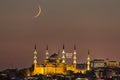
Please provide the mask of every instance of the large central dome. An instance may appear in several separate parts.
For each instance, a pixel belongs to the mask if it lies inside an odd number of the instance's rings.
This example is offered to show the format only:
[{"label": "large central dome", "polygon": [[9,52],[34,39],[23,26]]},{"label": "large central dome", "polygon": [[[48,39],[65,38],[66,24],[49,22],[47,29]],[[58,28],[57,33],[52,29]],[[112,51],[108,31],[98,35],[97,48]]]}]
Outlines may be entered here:
[{"label": "large central dome", "polygon": [[50,58],[51,60],[51,58],[55,59],[59,57],[60,56],[56,53],[55,53],[51,55]]}]

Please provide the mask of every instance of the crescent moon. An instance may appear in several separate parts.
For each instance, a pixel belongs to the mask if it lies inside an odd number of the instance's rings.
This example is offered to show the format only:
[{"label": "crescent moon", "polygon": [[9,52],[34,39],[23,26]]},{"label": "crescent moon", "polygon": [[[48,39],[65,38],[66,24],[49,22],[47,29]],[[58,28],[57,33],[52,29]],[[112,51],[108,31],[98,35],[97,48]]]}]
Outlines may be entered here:
[{"label": "crescent moon", "polygon": [[41,13],[41,8],[39,4],[38,8],[38,12],[34,17],[34,18],[38,18],[39,17]]}]

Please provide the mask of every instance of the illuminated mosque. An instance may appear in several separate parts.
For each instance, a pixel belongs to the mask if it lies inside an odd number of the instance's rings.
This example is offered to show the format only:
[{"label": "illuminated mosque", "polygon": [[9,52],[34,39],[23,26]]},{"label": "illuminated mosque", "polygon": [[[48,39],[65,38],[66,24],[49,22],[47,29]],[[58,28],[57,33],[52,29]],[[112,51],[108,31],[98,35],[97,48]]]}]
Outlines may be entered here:
[{"label": "illuminated mosque", "polygon": [[66,53],[64,48],[64,44],[63,47],[61,56],[62,55],[61,57],[60,54],[55,53],[50,56],[49,57],[48,46],[47,46],[45,55],[45,59],[43,64],[38,64],[37,59],[37,51],[36,46],[35,44],[34,56],[34,60],[33,64],[34,66],[33,70],[32,75],[40,75],[38,74],[46,75],[61,74],[65,75],[70,71],[72,71],[74,73],[81,73],[85,74],[86,72],[87,71],[91,69],[90,66],[90,59],[89,50],[88,52],[87,61],[87,65],[86,69],[81,69],[81,70],[76,68],[77,62],[76,63],[77,57],[76,46],[74,46],[74,50],[72,54],[73,55],[72,59],[73,57],[73,62],[72,64],[68,64],[66,61]]}]

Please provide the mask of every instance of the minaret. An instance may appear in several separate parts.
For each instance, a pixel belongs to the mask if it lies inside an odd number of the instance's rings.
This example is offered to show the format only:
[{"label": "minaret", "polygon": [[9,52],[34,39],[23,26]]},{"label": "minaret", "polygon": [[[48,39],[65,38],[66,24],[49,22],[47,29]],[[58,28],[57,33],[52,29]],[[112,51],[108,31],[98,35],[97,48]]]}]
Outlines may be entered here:
[{"label": "minaret", "polygon": [[35,47],[34,50],[35,48],[34,53],[34,63],[33,61],[34,65],[34,68],[33,75],[37,74],[37,68],[36,70],[37,66],[37,54],[36,45],[35,43]]},{"label": "minaret", "polygon": [[90,66],[90,53],[88,49],[88,51],[87,62],[87,70],[89,71],[91,69]]},{"label": "minaret", "polygon": [[34,50],[35,48],[34,53],[34,65],[38,64],[37,63],[37,54],[36,45],[35,43],[35,47]]},{"label": "minaret", "polygon": [[62,56],[62,63],[65,63],[65,53],[64,49],[64,45],[63,43],[63,47]]},{"label": "minaret", "polygon": [[76,46],[74,44],[74,48],[73,59],[73,67],[76,68],[76,58],[77,60],[76,53]]},{"label": "minaret", "polygon": [[49,55],[48,50],[48,46],[47,44],[46,51],[46,58],[47,60]]}]

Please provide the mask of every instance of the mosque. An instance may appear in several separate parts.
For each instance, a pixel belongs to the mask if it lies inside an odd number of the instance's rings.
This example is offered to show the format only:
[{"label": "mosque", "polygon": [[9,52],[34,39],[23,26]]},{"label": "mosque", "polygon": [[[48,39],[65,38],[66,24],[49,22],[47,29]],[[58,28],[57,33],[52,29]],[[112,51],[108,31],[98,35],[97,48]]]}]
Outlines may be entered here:
[{"label": "mosque", "polygon": [[76,46],[74,46],[74,50],[72,54],[73,54],[73,55],[72,59],[73,57],[73,62],[72,64],[68,64],[66,61],[66,53],[64,48],[64,44],[63,47],[61,56],[62,55],[61,57],[60,54],[55,53],[50,56],[49,57],[48,46],[47,46],[45,55],[45,59],[43,64],[38,64],[37,59],[37,51],[36,46],[35,44],[34,56],[34,60],[33,64],[34,66],[33,70],[32,75],[40,75],[38,74],[46,75],[61,74],[65,75],[69,73],[68,72],[72,71],[74,73],[80,73],[80,72],[84,74],[85,73],[87,73],[85,72],[91,69],[90,66],[90,55],[88,50],[87,62],[87,66],[86,69],[82,69],[82,70],[76,68],[76,67],[77,61],[76,63],[77,57]]}]

